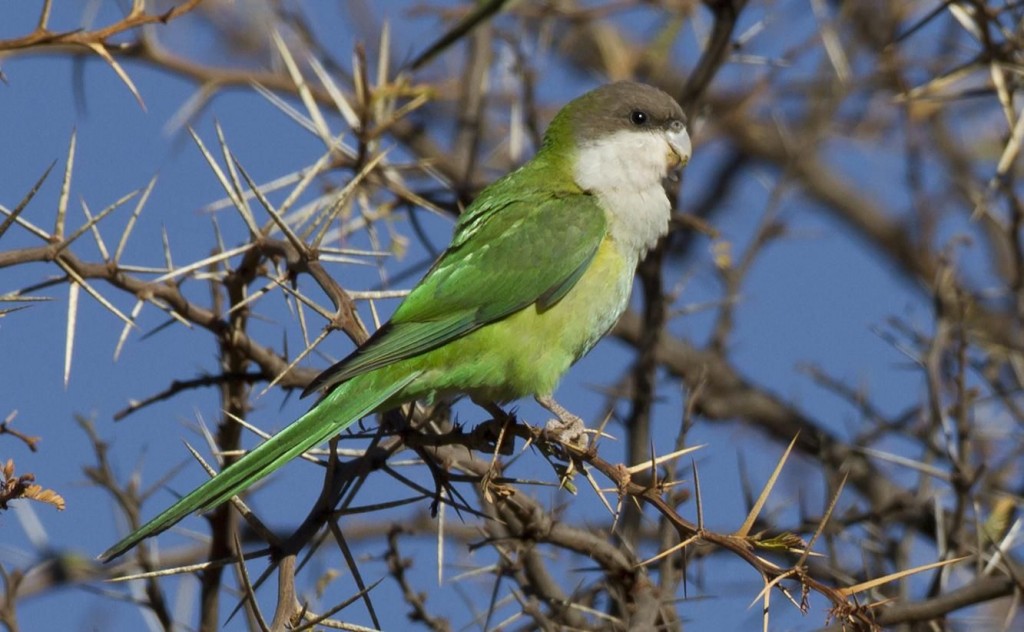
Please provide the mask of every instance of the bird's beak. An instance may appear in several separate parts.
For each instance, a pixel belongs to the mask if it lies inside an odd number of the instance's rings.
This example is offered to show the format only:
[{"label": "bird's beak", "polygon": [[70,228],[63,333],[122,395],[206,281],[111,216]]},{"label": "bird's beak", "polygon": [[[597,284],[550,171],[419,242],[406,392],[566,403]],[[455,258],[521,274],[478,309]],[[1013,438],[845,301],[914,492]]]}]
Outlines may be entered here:
[{"label": "bird's beak", "polygon": [[691,157],[692,151],[692,146],[690,138],[684,126],[677,130],[673,129],[666,132],[666,139],[670,149],[668,157],[669,166],[672,168],[686,165]]}]

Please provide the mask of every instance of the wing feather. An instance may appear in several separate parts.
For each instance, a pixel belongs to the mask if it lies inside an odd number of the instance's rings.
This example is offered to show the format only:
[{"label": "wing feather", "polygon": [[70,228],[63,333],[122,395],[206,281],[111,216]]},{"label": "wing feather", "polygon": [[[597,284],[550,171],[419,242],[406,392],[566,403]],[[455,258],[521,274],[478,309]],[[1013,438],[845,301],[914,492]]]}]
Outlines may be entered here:
[{"label": "wing feather", "polygon": [[490,204],[483,208],[470,207],[471,221],[461,222],[451,245],[427,274],[399,306],[390,320],[356,351],[324,372],[307,388],[306,393],[333,386],[357,375],[403,359],[424,353],[534,304],[544,310],[557,303],[577,282],[591,262],[606,232],[606,220],[603,212],[591,196],[580,193],[558,196],[533,195]]}]

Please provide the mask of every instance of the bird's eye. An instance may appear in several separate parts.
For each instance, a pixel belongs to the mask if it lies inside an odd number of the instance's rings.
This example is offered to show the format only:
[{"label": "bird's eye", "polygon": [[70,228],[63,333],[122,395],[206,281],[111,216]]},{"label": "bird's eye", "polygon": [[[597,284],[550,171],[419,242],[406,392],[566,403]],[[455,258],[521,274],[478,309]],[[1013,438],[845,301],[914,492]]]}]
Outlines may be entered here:
[{"label": "bird's eye", "polygon": [[648,122],[649,118],[646,112],[639,110],[635,110],[630,113],[629,118],[631,123],[636,126],[643,126]]}]

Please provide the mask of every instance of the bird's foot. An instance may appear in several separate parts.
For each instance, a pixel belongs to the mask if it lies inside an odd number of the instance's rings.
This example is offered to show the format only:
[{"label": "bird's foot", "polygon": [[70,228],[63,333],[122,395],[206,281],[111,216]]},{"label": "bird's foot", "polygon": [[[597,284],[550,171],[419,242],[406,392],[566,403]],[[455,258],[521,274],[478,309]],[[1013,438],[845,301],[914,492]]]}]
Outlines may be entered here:
[{"label": "bird's foot", "polygon": [[562,443],[584,449],[588,446],[587,428],[582,419],[570,412],[559,404],[551,396],[536,396],[535,398],[538,403],[557,417],[549,420],[545,426],[545,430],[553,435]]},{"label": "bird's foot", "polygon": [[[571,413],[549,396],[535,396],[538,403],[557,417],[549,420],[545,426],[545,432],[564,446],[572,446],[582,450],[586,449],[588,445],[587,429],[581,418]],[[576,471],[576,461],[563,446],[554,451],[551,444],[547,444],[546,456],[558,475],[561,487],[574,494],[576,493],[576,488],[572,480]]]},{"label": "bird's foot", "polygon": [[514,453],[515,434],[514,428],[518,422],[515,410],[507,411],[495,403],[485,400],[478,400],[474,398],[473,402],[478,406],[486,410],[492,415],[492,419],[476,426],[471,434],[489,443],[493,448],[495,452],[506,456]]}]

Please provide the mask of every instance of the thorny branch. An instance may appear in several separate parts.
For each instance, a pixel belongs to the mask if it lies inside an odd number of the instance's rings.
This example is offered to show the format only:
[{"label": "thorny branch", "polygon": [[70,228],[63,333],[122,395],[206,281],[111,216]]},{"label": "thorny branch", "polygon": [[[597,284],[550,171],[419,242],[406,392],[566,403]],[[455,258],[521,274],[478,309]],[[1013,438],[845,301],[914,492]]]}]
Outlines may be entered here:
[{"label": "thorny branch", "polygon": [[[377,570],[392,581],[412,620],[436,630],[455,624],[413,571],[426,564],[413,538],[437,535],[437,565],[454,542],[474,553],[474,567],[450,583],[487,582],[488,598],[468,601],[475,624],[496,627],[502,615],[541,629],[681,629],[680,599],[702,564],[731,557],[750,568],[750,599],[762,588],[767,628],[769,594],[782,595],[803,612],[818,595],[840,628],[943,623],[973,606],[1023,594],[1017,551],[1021,441],[1000,441],[991,419],[1001,419],[1012,439],[1024,424],[1020,401],[1024,213],[1016,166],[1023,134],[1015,69],[1023,60],[1017,3],[948,2],[924,13],[912,3],[811,3],[813,27],[800,27],[807,5],[726,1],[649,3],[499,2],[441,17],[456,25],[416,72],[395,73],[390,35],[365,13],[353,22],[370,45],[358,47],[353,64],[318,38],[312,15],[271,8],[273,28],[246,61],[304,51],[294,67],[215,63],[182,53],[160,41],[160,30],[203,19],[246,42],[201,1],[167,2],[158,12],[136,1],[122,18],[97,28],[54,30],[48,1],[31,32],[0,41],[4,63],[39,54],[103,59],[142,101],[130,74],[143,64],[194,83],[197,96],[176,117],[177,127],[198,119],[223,90],[253,86],[303,105],[279,107],[324,141],[326,155],[292,180],[294,199],[274,207],[220,139],[219,182],[248,230],[236,250],[220,243],[207,258],[182,266],[143,270],[117,255],[85,256],[78,239],[100,236],[119,201],[75,231],[66,230],[67,191],[61,194],[54,230],[41,230],[35,196],[48,177],[0,207],[0,269],[48,263],[57,276],[3,295],[5,326],[61,284],[84,290],[132,330],[145,306],[209,335],[217,345],[218,367],[167,379],[167,388],[128,404],[117,418],[201,388],[218,388],[222,414],[211,441],[226,463],[240,452],[243,420],[252,409],[258,383],[301,390],[316,373],[305,360],[325,336],[309,336],[309,328],[340,329],[356,344],[368,336],[355,308],[359,294],[334,278],[323,261],[351,256],[333,245],[365,232],[379,261],[388,239],[407,247],[391,220],[407,216],[417,238],[420,209],[455,215],[486,183],[515,164],[501,148],[508,138],[536,138],[551,110],[539,104],[537,86],[556,81],[548,62],[581,76],[644,78],[681,97],[701,156],[717,162],[703,180],[688,170],[683,195],[670,239],[641,270],[644,303],[613,330],[631,351],[633,369],[608,390],[609,428],[622,432],[630,451],[623,458],[602,438],[585,447],[566,444],[516,417],[455,424],[447,407],[418,408],[345,455],[327,459],[324,494],[303,522],[283,536],[247,531],[227,504],[210,516],[211,544],[153,555],[146,546],[114,569],[78,569],[76,580],[142,572],[143,590],[132,597],[168,630],[176,624],[159,568],[193,566],[202,578],[198,625],[211,631],[222,623],[220,599],[231,584],[221,569],[267,557],[271,569],[238,585],[250,601],[271,572],[278,573],[271,628],[307,621],[340,626],[339,609],[351,602],[381,610],[380,586],[362,578]],[[930,309],[928,325],[897,313],[877,327],[878,336],[907,358],[924,386],[892,415],[869,392],[815,370],[812,379],[859,412],[860,427],[848,433],[746,375],[734,352],[750,279],[769,250],[789,247],[799,216],[785,209],[800,202],[846,230]],[[834,490],[847,481],[833,512],[801,498],[798,517],[753,515],[762,534],[719,533],[706,527],[700,500],[716,482],[688,480],[681,459],[647,462],[689,442],[688,429],[719,424],[748,428],[780,445],[794,442],[799,468]],[[703,240],[689,231],[727,219],[745,182],[771,189],[747,225],[762,227],[736,263],[731,255],[736,237],[711,230],[722,297],[704,306],[680,306],[679,270],[700,265]],[[298,589],[314,555],[325,560],[324,531],[334,534],[359,588],[325,606]],[[119,479],[108,447],[92,422],[81,422],[97,459],[86,471],[135,527],[149,493]],[[557,484],[578,489],[572,504],[609,508],[605,524],[539,502],[532,479],[510,473],[529,460],[550,463]],[[298,356],[252,327],[264,296],[277,293],[287,300],[305,345]],[[16,630],[19,599],[59,586],[38,573],[1,567],[5,584],[0,621]],[[910,552],[925,550],[940,561],[969,556],[972,562],[934,572],[922,598],[886,576],[922,565]],[[687,409],[671,413],[676,440],[663,440],[661,397],[682,389]],[[709,339],[680,334],[688,312],[712,313]],[[395,482],[411,496],[382,502],[365,491],[382,479]],[[414,525],[398,511],[431,500],[437,516]],[[659,26],[641,36],[622,18],[647,11]],[[4,489],[26,491],[31,482],[9,464]],[[982,148],[962,138],[984,127],[997,130]],[[34,449],[37,438],[9,426],[0,431]],[[979,273],[965,253],[972,247],[995,273]],[[209,287],[208,303],[184,288],[197,280]],[[690,27],[700,54],[682,55]],[[17,230],[42,244],[12,246]],[[893,440],[914,446],[905,456],[890,453]],[[305,194],[315,199],[306,215],[294,205]],[[583,559],[595,569],[584,577],[571,572]],[[361,532],[355,520],[364,512],[376,520]],[[880,193],[883,183],[901,190],[896,201]],[[400,472],[395,463],[411,453],[413,469]],[[764,45],[786,23],[784,43]],[[820,558],[805,558],[813,533]],[[514,454],[512,437],[533,449]],[[851,170],[836,152],[861,165]]]}]

